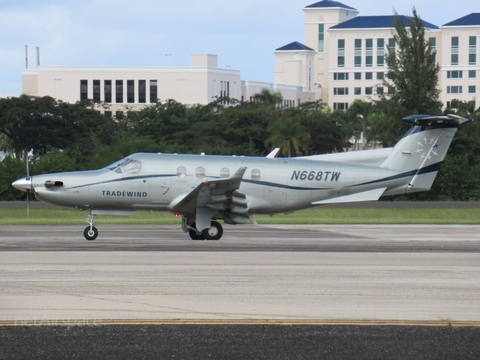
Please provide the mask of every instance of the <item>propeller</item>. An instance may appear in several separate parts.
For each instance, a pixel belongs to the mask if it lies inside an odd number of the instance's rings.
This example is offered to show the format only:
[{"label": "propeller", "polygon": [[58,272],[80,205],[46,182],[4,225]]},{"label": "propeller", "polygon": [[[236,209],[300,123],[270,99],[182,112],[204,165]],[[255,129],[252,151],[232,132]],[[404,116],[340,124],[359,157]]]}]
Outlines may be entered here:
[{"label": "propeller", "polygon": [[[26,190],[27,200],[27,217],[29,217],[30,211],[30,194],[31,188],[27,188]],[[31,180],[29,173],[29,169],[28,154],[26,154],[26,176],[27,174],[26,181]]]}]

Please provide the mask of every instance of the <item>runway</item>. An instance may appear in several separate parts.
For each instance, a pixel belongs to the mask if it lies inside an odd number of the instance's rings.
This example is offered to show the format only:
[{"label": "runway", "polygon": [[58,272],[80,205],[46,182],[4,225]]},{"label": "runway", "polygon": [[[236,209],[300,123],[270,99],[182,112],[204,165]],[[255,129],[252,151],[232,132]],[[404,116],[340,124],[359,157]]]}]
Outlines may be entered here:
[{"label": "runway", "polygon": [[0,320],[5,324],[35,324],[62,325],[69,321],[73,324],[95,324],[110,319],[130,321],[213,320],[224,321],[261,320],[305,322],[322,320],[342,322],[354,321],[429,322],[447,323],[480,321],[480,226],[425,226],[421,225],[373,226],[360,225],[336,226],[249,226],[225,227],[224,237],[219,241],[192,241],[175,226],[123,226],[99,225],[99,238],[92,243],[83,239],[83,226],[1,226],[0,231]]}]

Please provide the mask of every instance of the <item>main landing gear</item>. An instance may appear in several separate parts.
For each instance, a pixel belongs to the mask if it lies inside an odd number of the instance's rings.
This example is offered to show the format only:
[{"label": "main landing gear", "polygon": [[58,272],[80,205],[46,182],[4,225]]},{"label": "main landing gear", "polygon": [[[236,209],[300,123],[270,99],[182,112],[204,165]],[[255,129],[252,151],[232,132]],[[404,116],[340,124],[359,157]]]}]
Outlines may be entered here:
[{"label": "main landing gear", "polygon": [[90,211],[88,218],[86,220],[89,224],[90,225],[86,227],[84,231],[84,236],[87,240],[92,241],[96,239],[98,235],[98,231],[96,227],[93,226],[94,222],[94,219],[95,215]]},{"label": "main landing gear", "polygon": [[[218,240],[222,237],[223,233],[223,229],[220,223],[216,221],[211,221],[211,226],[208,228],[200,232],[199,233],[196,227],[196,224],[187,225],[188,219],[184,217],[182,228],[185,232],[189,231],[188,232],[192,240]],[[86,220],[89,224],[84,231],[84,236],[88,241],[92,241],[96,239],[99,233],[97,229],[94,225],[94,220],[96,213],[90,211],[90,212]]]},{"label": "main landing gear", "polygon": [[222,237],[223,233],[223,230],[222,225],[215,221],[211,221],[211,227],[202,231],[200,234],[195,228],[195,224],[191,224],[193,225],[189,228],[189,234],[192,240],[218,240]]}]

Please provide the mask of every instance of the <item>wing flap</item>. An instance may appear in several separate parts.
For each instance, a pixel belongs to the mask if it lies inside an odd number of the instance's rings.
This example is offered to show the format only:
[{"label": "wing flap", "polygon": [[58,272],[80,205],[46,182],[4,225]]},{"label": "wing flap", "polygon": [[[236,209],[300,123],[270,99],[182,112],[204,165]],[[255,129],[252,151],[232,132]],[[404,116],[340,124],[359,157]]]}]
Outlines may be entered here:
[{"label": "wing flap", "polygon": [[386,189],[386,187],[380,188],[362,192],[343,196],[339,197],[322,200],[320,201],[312,202],[313,205],[317,205],[337,203],[361,202],[364,201],[377,201],[382,195]]}]

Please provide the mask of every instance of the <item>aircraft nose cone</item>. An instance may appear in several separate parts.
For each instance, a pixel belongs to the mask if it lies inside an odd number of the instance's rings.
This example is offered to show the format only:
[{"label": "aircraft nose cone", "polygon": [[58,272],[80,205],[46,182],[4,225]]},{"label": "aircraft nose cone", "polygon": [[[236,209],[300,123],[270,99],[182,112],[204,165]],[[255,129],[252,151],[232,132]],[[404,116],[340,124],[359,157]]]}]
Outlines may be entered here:
[{"label": "aircraft nose cone", "polygon": [[25,178],[19,179],[12,183],[12,186],[22,191],[32,190],[31,189],[32,185],[32,181],[30,177]]}]

